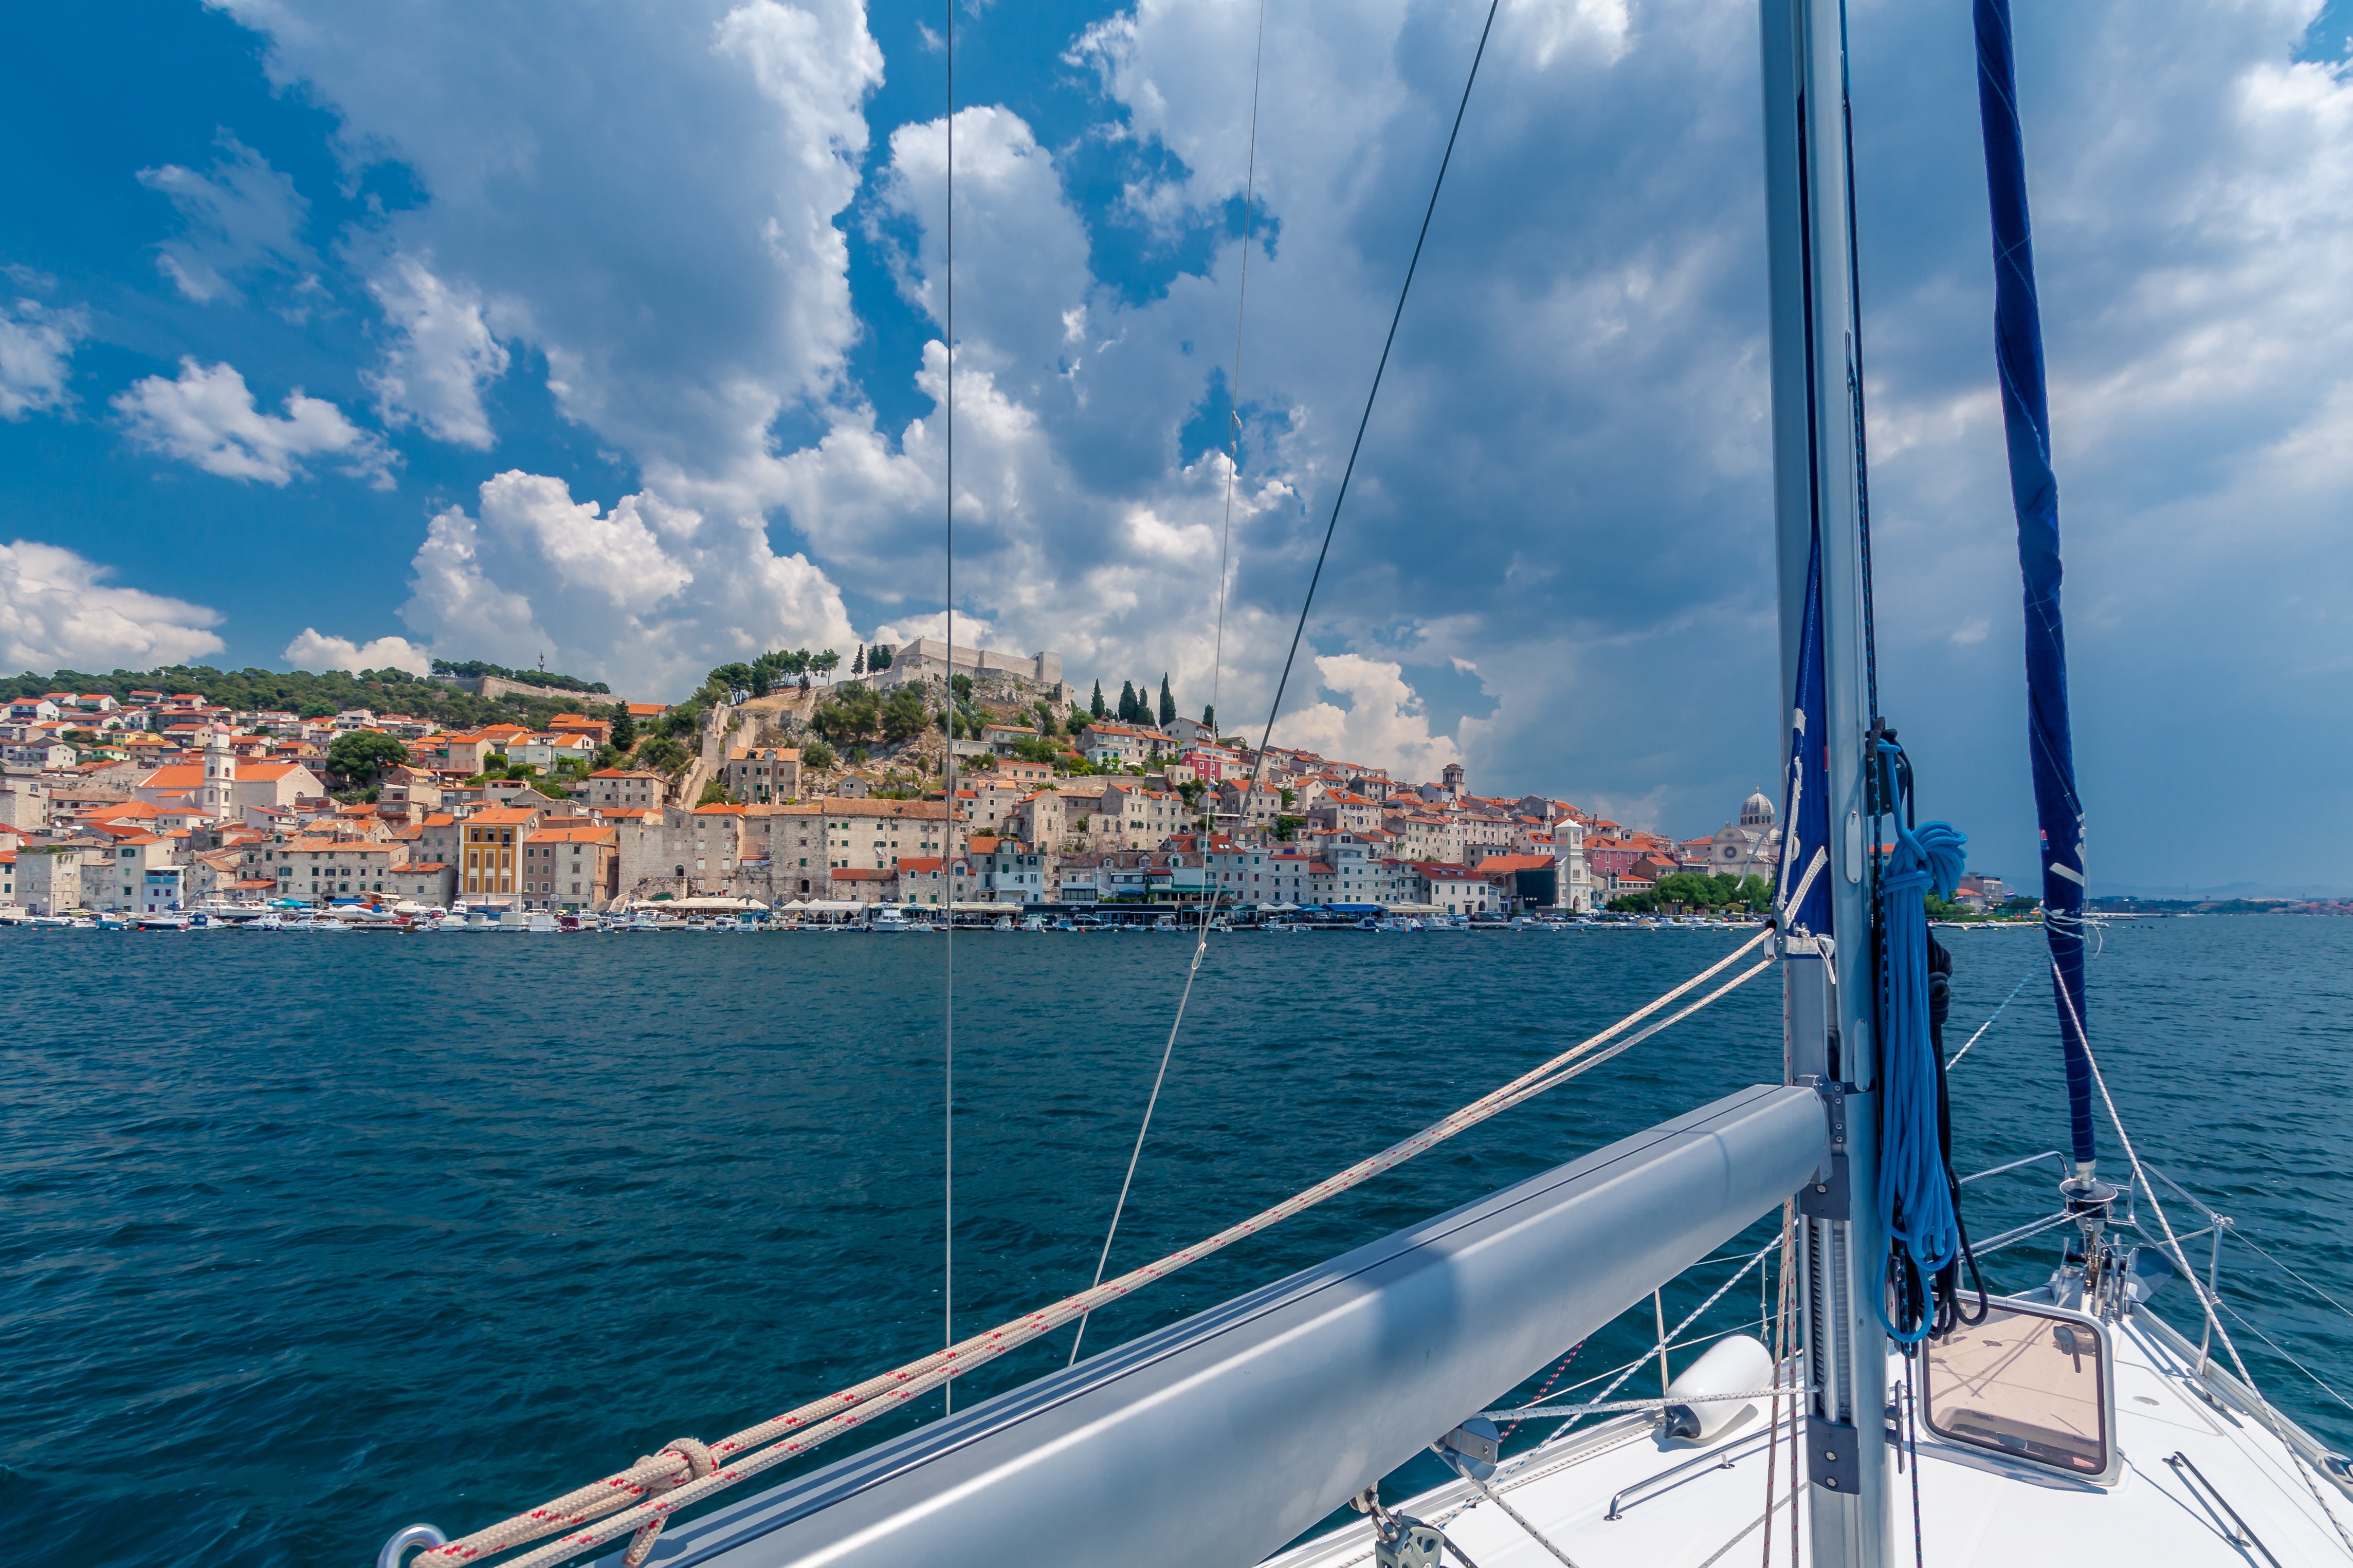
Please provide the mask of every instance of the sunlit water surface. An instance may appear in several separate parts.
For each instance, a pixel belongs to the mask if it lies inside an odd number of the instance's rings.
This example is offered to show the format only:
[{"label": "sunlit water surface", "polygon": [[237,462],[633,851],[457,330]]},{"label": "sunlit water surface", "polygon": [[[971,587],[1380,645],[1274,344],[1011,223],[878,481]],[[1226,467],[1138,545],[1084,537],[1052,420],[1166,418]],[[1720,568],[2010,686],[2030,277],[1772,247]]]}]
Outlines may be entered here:
[{"label": "sunlit water surface", "polygon": [[[933,937],[132,934],[0,931],[0,984],[16,1000],[0,1092],[0,1458],[11,1537],[60,1563],[360,1565],[398,1524],[427,1518],[456,1534],[689,1435],[711,1438],[937,1346],[942,1326],[942,939]],[[1237,936],[1213,942],[1123,1226],[1114,1268],[1171,1250],[1339,1168],[1552,1054],[1729,950],[1736,932]],[[2259,916],[2120,924],[2091,970],[2094,1039],[2139,1148],[2318,1287],[2351,1302],[2352,921]],[[971,1332],[1087,1281],[1190,949],[1181,937],[969,933],[956,938],[956,1325]],[[1778,984],[1769,975],[1670,1033],[1405,1167],[1096,1316],[1089,1344],[1107,1346],[1778,1072]],[[2064,1096],[2046,987],[2030,984],[1954,1073],[1958,1160],[1971,1170],[2064,1143]],[[2353,1324],[2234,1243],[2224,1289],[2232,1305],[2330,1384],[2353,1383]],[[1957,934],[1954,1046],[2044,960],[2039,933]],[[2240,1336],[2269,1392],[2337,1447],[2353,1447],[2351,1412],[2249,1332]],[[2055,1206],[2042,1173],[1971,1188],[1971,1227],[1981,1237]],[[1648,1302],[1587,1347],[1565,1383],[1638,1355],[1651,1330]],[[1060,1365],[1067,1333],[973,1376],[966,1399]],[[2053,1251],[2040,1240],[1997,1258],[1998,1285],[2039,1281]],[[1667,1291],[1675,1314],[1723,1278],[1722,1265]]]}]

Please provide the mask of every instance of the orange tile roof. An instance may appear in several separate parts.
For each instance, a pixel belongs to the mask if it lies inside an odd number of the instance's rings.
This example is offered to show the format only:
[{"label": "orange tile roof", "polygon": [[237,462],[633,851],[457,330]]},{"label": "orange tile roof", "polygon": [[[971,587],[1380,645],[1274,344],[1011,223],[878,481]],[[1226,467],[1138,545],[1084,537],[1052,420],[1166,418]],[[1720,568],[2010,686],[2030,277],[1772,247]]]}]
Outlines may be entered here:
[{"label": "orange tile roof", "polygon": [[1490,856],[1480,862],[1477,870],[1482,875],[1504,871],[1513,871],[1539,868],[1556,864],[1551,857],[1529,855]]}]

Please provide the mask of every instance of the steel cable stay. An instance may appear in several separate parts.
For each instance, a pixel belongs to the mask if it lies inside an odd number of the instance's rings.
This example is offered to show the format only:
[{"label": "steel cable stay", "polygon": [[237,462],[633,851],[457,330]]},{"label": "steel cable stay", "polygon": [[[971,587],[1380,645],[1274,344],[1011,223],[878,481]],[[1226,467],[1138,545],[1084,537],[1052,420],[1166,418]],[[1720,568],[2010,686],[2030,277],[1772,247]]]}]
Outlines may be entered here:
[{"label": "steel cable stay", "polygon": [[[1778,1236],[1668,1332],[1661,1336],[1661,1346],[1671,1348],[1683,1333],[1764,1258],[1783,1246]],[[1642,1366],[1650,1363],[1659,1353],[1655,1350],[1625,1367],[1602,1393],[1599,1400],[1577,1407],[1564,1407],[1563,1412],[1543,1411],[1544,1415],[1574,1411],[1543,1440],[1547,1445],[1558,1440],[1587,1414],[1596,1410]],[[1503,1412],[1504,1416],[1531,1415],[1536,1412]]]},{"label": "steel cable stay", "polygon": [[[1234,493],[1239,473],[1240,407],[1249,254],[1254,239],[1255,141],[1259,110],[1259,90],[1263,54],[1264,0],[1260,1],[1254,60],[1245,194],[1245,233],[1240,265],[1234,374],[1230,389],[1229,469],[1226,478],[1209,716],[1214,717],[1221,689],[1223,628],[1227,612]],[[1101,1285],[1198,973],[1206,955],[1207,940],[1224,890],[1221,881],[1215,883],[1197,925],[1196,942],[1102,1248],[1092,1283]],[[1088,1322],[1082,1315],[1066,1365],[1074,1366]],[[1211,833],[1204,842],[1203,868],[1208,867],[1208,841],[1214,838],[1214,810]]]},{"label": "steel cable stay", "polygon": [[[954,1344],[954,1151],[953,1130],[955,1071],[954,1014],[955,867],[957,863],[955,737],[957,712],[954,664],[954,468],[955,333],[954,329],[955,0],[945,0],[944,59],[945,71],[944,160],[945,198],[944,285],[944,635],[948,669],[944,742],[944,880],[947,890],[948,910],[944,943],[943,1264],[943,1345]],[[953,1385],[944,1385],[944,1409],[953,1413]]]},{"label": "steel cable stay", "polygon": [[2307,1463],[2290,1441],[2268,1399],[2263,1397],[2217,1309],[2220,1301],[2211,1294],[2193,1270],[2123,1122],[2063,984],[2064,974],[2054,961],[2053,973],[2063,983],[2056,988],[2084,1048],[2084,1059],[2137,1180],[2148,1197],[2174,1265],[2195,1294],[2215,1337],[2221,1341],[2244,1387],[2255,1393],[2262,1418],[2286,1454],[2291,1465],[2349,1553],[2353,1555],[2353,1537],[2323,1496]]},{"label": "steel cable stay", "polygon": [[[2238,1239],[2269,1261],[2292,1279],[2349,1319],[2353,1319],[2353,1308],[2348,1308],[2329,1293],[2307,1279],[2286,1263],[2267,1250],[2242,1231],[2237,1231]],[[2185,1234],[2184,1239],[2190,1239],[2201,1232]]]},{"label": "steel cable stay", "polygon": [[[1682,1348],[1678,1342],[1682,1333],[1769,1255],[1782,1247],[1782,1238],[1778,1233],[1766,1246],[1747,1257],[1739,1268],[1661,1341],[1670,1348]],[[1484,1418],[1494,1421],[1523,1421],[1539,1417],[1575,1416],[1604,1411],[1600,1403],[1548,1406],[1540,1405],[1481,1412]],[[1633,1373],[1657,1358],[1656,1347],[1621,1370],[1622,1373],[1601,1396],[1603,1401]],[[1685,1401],[1663,1399],[1656,1401],[1621,1402],[1609,1409],[1651,1408]],[[1565,1427],[1556,1429],[1552,1436],[1557,1437]],[[1765,1393],[1753,1397],[1767,1397]]]},{"label": "steel cable stay", "polygon": [[659,1521],[915,1400],[942,1384],[1232,1245],[1355,1187],[1643,1042],[1742,986],[1778,962],[1770,953],[1662,1017],[1644,1023],[1725,973],[1774,934],[1769,925],[1702,971],[1620,1020],[1430,1125],[1271,1206],[1185,1248],[896,1368],[706,1445],[682,1440],[603,1479],[421,1554],[417,1564],[472,1563],[552,1535],[557,1537],[507,1563],[503,1568],[546,1568]]},{"label": "steel cable stay", "polygon": [[2010,994],[1962,1047],[1947,1061],[1946,1065],[1947,1070],[1966,1056],[2032,979],[2037,972],[2030,969]]},{"label": "steel cable stay", "polygon": [[2353,1402],[2323,1380],[2244,1314],[2220,1299],[2218,1295],[2214,1303],[2221,1310],[2229,1314],[2259,1338],[2285,1362],[2301,1373],[2317,1387],[2341,1405],[2353,1411]]}]

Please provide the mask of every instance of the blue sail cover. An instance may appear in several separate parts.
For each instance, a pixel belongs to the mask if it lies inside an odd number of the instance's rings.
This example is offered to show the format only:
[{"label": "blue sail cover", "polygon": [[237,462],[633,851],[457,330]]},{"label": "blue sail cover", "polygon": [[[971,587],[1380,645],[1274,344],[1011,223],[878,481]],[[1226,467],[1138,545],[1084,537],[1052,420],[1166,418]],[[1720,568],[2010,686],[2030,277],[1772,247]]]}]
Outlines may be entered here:
[{"label": "blue sail cover", "polygon": [[2057,489],[2051,457],[2043,357],[2014,74],[2009,0],[1974,0],[1982,132],[1992,222],[1996,283],[1996,349],[2023,584],[2031,769],[2042,848],[2043,908],[2066,1069],[2074,1160],[2085,1167],[2096,1157],[2086,1051],[2082,913],[2085,898],[2082,810],[2073,761],[2061,590]]},{"label": "blue sail cover", "polygon": [[[1816,851],[1826,850],[1829,832],[1827,724],[1823,640],[1820,536],[1817,524],[1810,546],[1796,690],[1793,694],[1781,821],[1784,827],[1778,898],[1792,897]],[[1831,876],[1817,874],[1801,904],[1786,911],[1785,926],[1831,935]]]}]

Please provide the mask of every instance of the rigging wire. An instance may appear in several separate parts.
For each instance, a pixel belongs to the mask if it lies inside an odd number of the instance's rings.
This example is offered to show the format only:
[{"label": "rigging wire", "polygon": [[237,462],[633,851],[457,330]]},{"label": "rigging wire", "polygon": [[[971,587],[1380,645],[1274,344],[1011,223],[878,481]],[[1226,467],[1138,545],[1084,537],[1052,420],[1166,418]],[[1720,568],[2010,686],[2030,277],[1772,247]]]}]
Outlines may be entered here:
[{"label": "rigging wire", "polygon": [[2260,1339],[2283,1359],[2300,1372],[2320,1390],[2348,1409],[2353,1409],[2353,1402],[2314,1373],[2311,1369],[2287,1351],[2261,1328],[2236,1309],[2221,1300],[2218,1293],[2215,1299],[2215,1305],[2236,1320]]},{"label": "rigging wire", "polygon": [[2263,1397],[2226,1326],[2221,1321],[2219,1298],[2210,1294],[2191,1268],[2121,1119],[2065,986],[2063,969],[2055,958],[2051,964],[2068,1021],[2084,1046],[2084,1059],[2135,1176],[2148,1198],[2177,1269],[2189,1283],[2246,1389],[2255,1393],[2264,1421],[2288,1456],[2294,1468],[2348,1552],[2353,1553],[2353,1535],[2322,1496],[2308,1464],[2289,1441],[2269,1400]]},{"label": "rigging wire", "polygon": [[1248,266],[1254,241],[1255,140],[1258,124],[1263,52],[1264,0],[1260,2],[1254,55],[1251,109],[1246,162],[1245,232],[1239,273],[1234,372],[1229,392],[1229,469],[1226,478],[1220,550],[1216,628],[1213,645],[1212,693],[1208,710],[1213,719],[1221,690],[1223,632],[1228,605],[1233,506],[1240,465],[1239,452]]},{"label": "rigging wire", "polygon": [[2035,976],[2037,971],[2030,969],[2010,994],[1964,1045],[1946,1064],[1947,1071],[1960,1060],[2001,1015],[2006,1008]]},{"label": "rigging wire", "polygon": [[[944,286],[944,626],[948,668],[944,723],[944,866],[947,895],[947,921],[944,942],[944,1272],[943,1279],[944,1348],[954,1345],[954,961],[956,800],[955,741],[955,700],[954,654],[954,428],[955,425],[954,236],[955,0],[945,0],[945,202]],[[944,1411],[953,1413],[953,1379],[943,1382]]]},{"label": "rigging wire", "polygon": [[1427,237],[1501,0],[1492,0],[1410,258],[1343,474],[1290,647],[1269,712],[1251,783],[1254,791],[1293,669],[1356,462]]},{"label": "rigging wire", "polygon": [[[1230,391],[1229,447],[1220,554],[1209,714],[1213,717],[1221,688],[1223,629],[1226,616],[1233,503],[1239,465],[1240,403],[1249,255],[1254,237],[1254,189],[1255,147],[1263,50],[1264,0],[1260,0],[1246,173],[1245,230],[1238,289],[1235,368]],[[1162,1089],[1195,983],[1206,954],[1207,939],[1223,891],[1222,880],[1212,884],[1210,899],[1201,909],[1196,943],[1100,1256],[1092,1284],[1100,1286]],[[1089,1321],[1082,1316],[1066,1365],[1074,1365]],[[1215,813],[1211,810],[1212,832],[1203,837],[1202,863],[1205,875],[1213,848]]]},{"label": "rigging wire", "polygon": [[[1729,1279],[1662,1338],[1671,1347],[1689,1327],[1766,1257],[1783,1244],[1778,1237],[1754,1255]],[[1604,1402],[1637,1371],[1651,1361],[1656,1352],[1651,1352],[1632,1363],[1603,1392],[1597,1402]],[[1546,1445],[1557,1440],[1583,1416],[1581,1413],[1571,1416],[1545,1438]],[[1524,1411],[1482,1412],[1492,1419],[1511,1417],[1526,1418],[1530,1413]]]},{"label": "rigging wire", "polygon": [[2348,1317],[2353,1317],[2353,1311],[2329,1293],[2307,1279],[2286,1263],[2253,1241],[2252,1237],[2242,1231],[2238,1234],[2238,1239],[2271,1262],[2300,1284]]},{"label": "rigging wire", "polygon": [[[1272,700],[1270,705],[1258,755],[1242,798],[1242,811],[1246,818],[1264,774],[1271,735],[1291,676],[1356,465],[1430,229],[1501,0],[1491,0],[1446,144],[1400,289],[1319,551]],[[1208,931],[1224,888],[1221,878],[1213,883],[1211,895],[1198,932],[1196,948],[1145,1115],[1147,1127],[1205,952]],[[1229,539],[1234,467],[1238,465],[1239,428],[1229,423],[1231,459],[1228,479],[1227,531]],[[1144,1142],[1144,1131],[1141,1128],[1111,1228],[1114,1233]],[[1221,545],[1219,634],[1220,667],[1225,597],[1226,554]],[[1257,111],[1258,66],[1254,66],[1251,167],[1254,195],[1254,143]],[[1113,1236],[1108,1233],[1095,1279],[1099,1286],[1107,1263]],[[1241,328],[1239,313],[1241,302],[1238,300],[1236,393],[1240,385]],[[1070,1364],[1074,1364],[1086,1321],[1082,1318],[1071,1349]],[[1262,61],[1263,7],[1261,4],[1260,28],[1260,49]],[[1212,851],[1204,849],[1203,858],[1205,872]],[[1215,845],[1215,812],[1208,841]],[[1218,690],[1217,676],[1213,675],[1213,694]],[[1243,266],[1247,267],[1248,245],[1246,241]],[[1246,206],[1246,228],[1251,220]],[[1238,401],[1233,416],[1238,419]]]}]

